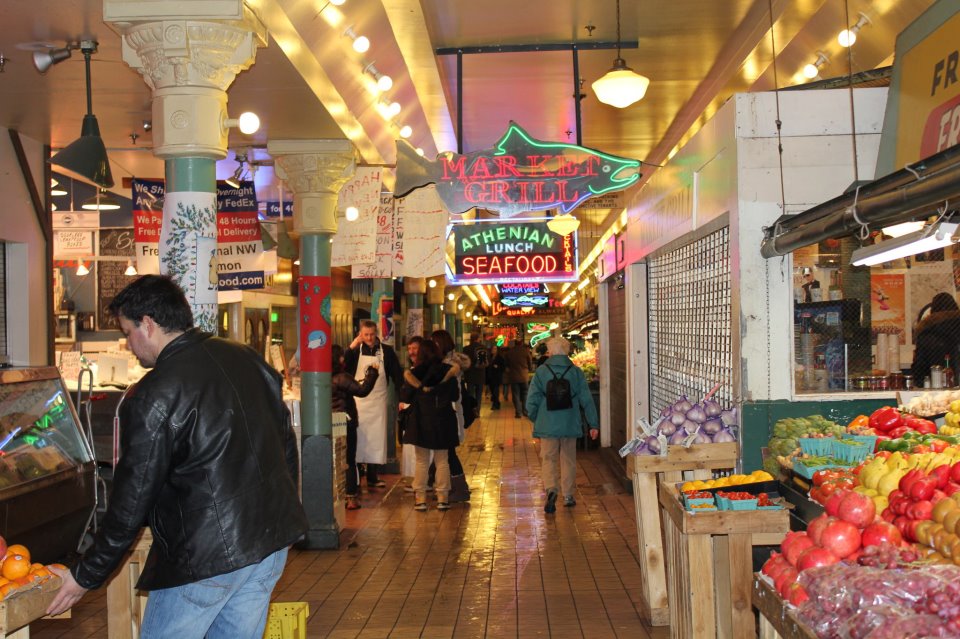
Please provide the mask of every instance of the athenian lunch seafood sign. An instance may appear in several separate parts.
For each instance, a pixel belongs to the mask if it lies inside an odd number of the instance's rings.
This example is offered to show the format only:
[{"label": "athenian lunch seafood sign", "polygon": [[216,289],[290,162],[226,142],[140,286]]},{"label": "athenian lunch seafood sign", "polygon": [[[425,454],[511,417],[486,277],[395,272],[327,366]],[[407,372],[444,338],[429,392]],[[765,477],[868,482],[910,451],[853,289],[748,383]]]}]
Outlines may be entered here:
[{"label": "athenian lunch seafood sign", "polygon": [[458,284],[523,282],[571,281],[577,278],[576,232],[563,236],[549,230],[546,220],[540,219],[533,221],[478,221],[470,223],[454,222],[448,241],[454,242],[452,271],[447,274],[448,280]]}]

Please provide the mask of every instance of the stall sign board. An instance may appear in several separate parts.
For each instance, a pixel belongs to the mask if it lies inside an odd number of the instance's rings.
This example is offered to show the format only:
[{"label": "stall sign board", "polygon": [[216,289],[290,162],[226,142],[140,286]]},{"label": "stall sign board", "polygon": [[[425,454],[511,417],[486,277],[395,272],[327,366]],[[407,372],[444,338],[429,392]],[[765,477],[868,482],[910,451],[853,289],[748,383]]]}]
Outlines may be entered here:
[{"label": "stall sign board", "polygon": [[134,228],[106,228],[100,230],[99,237],[99,256],[124,257],[134,257]]},{"label": "stall sign board", "polygon": [[403,197],[414,190],[434,183],[441,198],[449,213],[463,213],[475,207],[498,211],[502,217],[512,217],[524,212],[559,208],[568,213],[590,197],[627,188],[639,179],[640,162],[567,143],[549,142],[536,139],[512,121],[506,132],[492,148],[467,154],[443,153],[434,162],[418,155],[411,145],[402,140],[398,142],[396,196]]},{"label": "stall sign board", "polygon": [[97,330],[119,330],[119,324],[114,314],[109,311],[109,307],[118,293],[138,277],[125,275],[126,263],[122,261],[113,261],[99,260],[96,269],[98,289],[97,316]]},{"label": "stall sign board", "polygon": [[337,267],[363,263],[369,263],[375,261],[377,237],[376,221],[380,206],[380,195],[383,177],[381,167],[360,167],[339,190],[337,210],[344,211],[349,207],[356,207],[359,216],[354,220],[339,219],[337,225],[336,241],[332,244],[331,265]]},{"label": "stall sign board", "polygon": [[52,229],[97,229],[100,225],[100,216],[99,212],[81,211],[53,211]]},{"label": "stall sign board", "polygon": [[240,182],[239,188],[234,188],[224,183],[218,183],[217,192],[217,274],[219,290],[239,290],[264,288],[265,282],[261,230],[258,217],[258,208],[254,183],[250,181]]},{"label": "stall sign board", "polygon": [[516,282],[514,283],[504,283],[495,285],[497,292],[502,296],[515,296],[548,293],[546,285],[540,282]]},{"label": "stall sign board", "polygon": [[293,201],[264,201],[264,209],[265,217],[270,218],[289,218],[293,217]]},{"label": "stall sign board", "polygon": [[489,222],[453,223],[447,240],[453,242],[453,266],[448,265],[448,281],[454,284],[498,284],[514,282],[528,282],[534,279],[542,282],[559,281],[576,281],[578,271],[576,232],[563,236],[550,230],[545,219],[519,222],[495,220]]},{"label": "stall sign board", "polygon": [[140,274],[159,274],[159,244],[163,214],[164,180],[136,179],[132,180],[132,211],[133,215],[136,268]]},{"label": "stall sign board", "polygon": [[58,230],[54,232],[54,256],[58,258],[71,257],[87,257],[93,255],[93,232],[89,230]]}]

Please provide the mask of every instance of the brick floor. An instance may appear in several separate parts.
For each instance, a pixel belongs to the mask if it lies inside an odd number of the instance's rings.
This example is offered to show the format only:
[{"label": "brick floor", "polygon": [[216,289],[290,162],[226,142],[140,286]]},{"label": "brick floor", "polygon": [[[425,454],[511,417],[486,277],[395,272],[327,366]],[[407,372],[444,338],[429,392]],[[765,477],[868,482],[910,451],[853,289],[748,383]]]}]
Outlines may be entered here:
[{"label": "brick floor", "polygon": [[[309,602],[308,637],[351,638],[505,639],[534,637],[604,639],[610,638],[657,639],[668,636],[667,629],[646,627],[638,614],[640,579],[633,502],[607,470],[597,451],[578,451],[577,506],[546,515],[542,509],[544,497],[539,474],[538,448],[527,419],[513,419],[511,406],[482,416],[469,431],[460,453],[472,491],[470,504],[458,504],[448,511],[414,512],[412,495],[403,491],[400,477],[385,475],[389,487],[362,495],[363,509],[347,512],[347,525],[341,534],[341,549],[333,551],[291,551],[285,572],[274,593],[274,600]],[[71,620],[41,620],[30,626],[33,639],[107,637],[104,589],[89,594],[74,608]]]}]

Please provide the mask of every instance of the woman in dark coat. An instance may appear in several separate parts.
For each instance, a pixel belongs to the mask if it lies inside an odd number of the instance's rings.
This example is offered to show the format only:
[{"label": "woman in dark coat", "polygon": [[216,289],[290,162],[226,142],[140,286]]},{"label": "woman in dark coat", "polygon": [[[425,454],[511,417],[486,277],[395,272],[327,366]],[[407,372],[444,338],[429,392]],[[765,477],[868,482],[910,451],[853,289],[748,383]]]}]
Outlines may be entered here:
[{"label": "woman in dark coat", "polygon": [[921,389],[932,365],[950,366],[955,372],[958,365],[957,359],[960,354],[960,308],[951,294],[939,293],[933,299],[929,305],[920,311],[920,318],[929,307],[930,314],[918,322],[915,332],[916,344],[913,363],[911,372],[915,386]]},{"label": "woman in dark coat", "polygon": [[415,498],[415,510],[427,511],[426,490],[431,451],[436,465],[435,487],[438,501],[438,510],[448,510],[451,481],[448,450],[458,444],[457,416],[454,405],[459,396],[458,381],[450,365],[442,362],[439,348],[430,339],[421,343],[416,365],[404,374],[405,382],[400,394],[401,404],[407,404],[402,443],[415,445],[416,465],[413,483]]},{"label": "woman in dark coat", "polygon": [[349,511],[361,508],[357,498],[359,490],[359,479],[356,462],[358,416],[355,397],[366,397],[372,391],[379,374],[378,368],[372,365],[367,368],[363,382],[359,384],[343,367],[343,349],[338,345],[332,345],[331,412],[344,412],[348,415],[347,434],[346,507]]},{"label": "woman in dark coat", "polygon": [[500,401],[500,389],[503,381],[503,377],[505,366],[505,362],[500,350],[496,345],[491,348],[491,355],[490,362],[486,370],[486,381],[489,388],[492,401],[492,410],[498,410],[501,408]]}]

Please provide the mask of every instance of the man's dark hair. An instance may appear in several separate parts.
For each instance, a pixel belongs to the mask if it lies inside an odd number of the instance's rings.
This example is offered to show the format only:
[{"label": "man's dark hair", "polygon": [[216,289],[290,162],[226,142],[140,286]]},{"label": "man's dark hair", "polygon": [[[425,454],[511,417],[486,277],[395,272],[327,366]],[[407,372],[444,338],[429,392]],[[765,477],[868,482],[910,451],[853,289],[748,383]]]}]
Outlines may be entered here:
[{"label": "man's dark hair", "polygon": [[194,326],[192,311],[182,290],[170,277],[159,275],[146,275],[137,279],[118,293],[108,307],[108,311],[118,317],[124,317],[138,326],[144,316],[150,316],[165,333],[188,330]]},{"label": "man's dark hair", "polygon": [[433,341],[427,340],[423,340],[418,354],[417,365],[429,365],[441,360],[442,356],[439,346]]},{"label": "man's dark hair", "polygon": [[419,335],[414,335],[407,338],[407,345],[418,343],[424,343],[424,338]]},{"label": "man's dark hair", "polygon": [[331,373],[335,375],[343,371],[342,359],[344,351],[341,345],[335,344],[331,346]]}]

